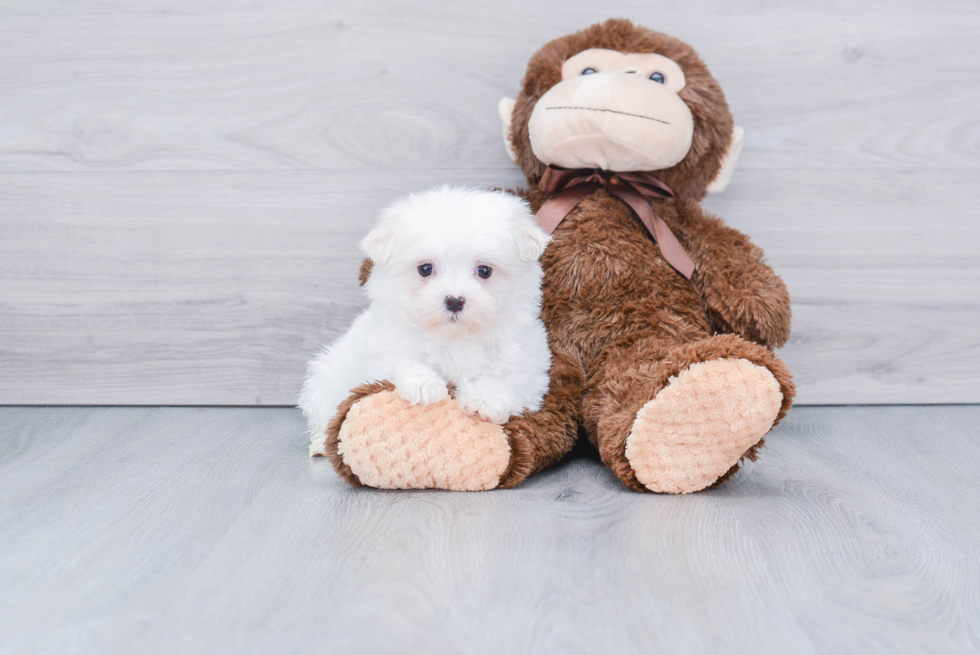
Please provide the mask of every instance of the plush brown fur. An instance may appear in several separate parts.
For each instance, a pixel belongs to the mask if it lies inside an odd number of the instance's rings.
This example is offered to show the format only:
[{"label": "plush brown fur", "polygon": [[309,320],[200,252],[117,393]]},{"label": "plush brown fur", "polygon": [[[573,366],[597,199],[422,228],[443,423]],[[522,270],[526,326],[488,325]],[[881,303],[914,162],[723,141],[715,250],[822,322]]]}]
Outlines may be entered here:
[{"label": "plush brown fur", "polygon": [[[711,360],[741,358],[768,369],[780,385],[783,400],[776,422],[786,414],[795,392],[788,369],[771,352],[789,338],[791,305],[785,285],[763,261],[763,253],[748,238],[702,210],[699,201],[720,167],[732,137],[733,121],[721,89],[693,49],[674,38],[617,19],[548,43],[531,58],[515,108],[510,136],[518,160],[532,189],[521,193],[536,211],[547,197],[534,188],[546,167],[532,153],[526,125],[537,99],[561,79],[562,62],[588,47],[635,53],[662,53],[675,61],[683,68],[688,84],[680,93],[694,116],[693,146],[684,160],[669,170],[653,172],[673,188],[676,198],[651,202],[654,211],[665,220],[698,266],[692,281],[672,269],[629,206],[600,188],[585,199],[562,222],[543,256],[543,314],[554,356],[549,390],[541,411],[514,418],[505,425],[512,452],[512,460],[499,485],[511,488],[529,475],[562,459],[572,448],[581,425],[605,463],[631,489],[644,490],[625,455],[626,442],[638,411],[687,366]],[[329,452],[336,454],[336,436],[348,408],[373,387],[360,387],[331,426]],[[331,457],[342,476],[356,482],[339,457]],[[754,460],[762,439],[742,455]],[[737,463],[714,484],[727,480],[738,468]],[[371,270],[369,262],[361,270],[362,283]]]},{"label": "plush brown fur", "polygon": [[373,261],[369,258],[365,258],[360,266],[358,278],[360,286],[364,286],[366,283],[369,277],[373,267]]},{"label": "plush brown fur", "polygon": [[[533,445],[530,461],[516,462],[501,484],[507,486],[561,458],[574,444],[575,427],[580,421],[605,462],[628,487],[643,490],[625,457],[625,443],[637,411],[686,366],[704,360],[740,357],[769,369],[780,385],[784,400],[776,422],[786,414],[795,392],[788,369],[770,351],[788,340],[791,314],[788,292],[779,277],[762,261],[763,253],[748,238],[702,210],[698,202],[719,170],[731,138],[734,123],[720,87],[692,48],[674,38],[619,20],[612,20],[548,43],[531,58],[515,108],[510,136],[518,161],[530,184],[535,186],[546,167],[532,153],[526,124],[538,99],[561,79],[561,63],[587,48],[605,48],[623,52],[664,54],[683,68],[688,84],[680,94],[692,111],[695,126],[692,149],[680,165],[654,173],[673,188],[676,198],[652,203],[653,209],[667,222],[698,266],[693,282],[681,277],[665,260],[629,207],[601,189],[583,201],[560,225],[541,261],[545,270],[543,316],[556,358],[552,385],[541,413],[511,421],[504,429]],[[536,211],[546,197],[534,188],[523,193]],[[761,441],[744,455],[755,460]],[[738,469],[738,463],[719,480],[723,481]]]}]

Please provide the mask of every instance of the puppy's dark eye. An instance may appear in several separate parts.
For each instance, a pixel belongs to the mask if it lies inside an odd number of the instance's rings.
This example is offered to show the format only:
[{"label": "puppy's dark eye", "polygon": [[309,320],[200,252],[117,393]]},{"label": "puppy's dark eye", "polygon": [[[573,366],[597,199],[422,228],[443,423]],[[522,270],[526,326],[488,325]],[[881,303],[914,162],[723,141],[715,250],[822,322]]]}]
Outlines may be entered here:
[{"label": "puppy's dark eye", "polygon": [[418,272],[422,277],[426,277],[430,276],[433,272],[433,265],[430,263],[426,263],[418,266]]},{"label": "puppy's dark eye", "polygon": [[653,72],[649,77],[649,79],[662,84],[665,83],[665,77],[662,73],[658,72]]},{"label": "puppy's dark eye", "polygon": [[490,277],[492,273],[492,269],[490,266],[482,265],[477,267],[477,273],[480,278],[486,279]]},{"label": "puppy's dark eye", "polygon": [[583,70],[581,74],[584,75],[592,74],[597,73],[597,70],[593,68],[589,67]]}]

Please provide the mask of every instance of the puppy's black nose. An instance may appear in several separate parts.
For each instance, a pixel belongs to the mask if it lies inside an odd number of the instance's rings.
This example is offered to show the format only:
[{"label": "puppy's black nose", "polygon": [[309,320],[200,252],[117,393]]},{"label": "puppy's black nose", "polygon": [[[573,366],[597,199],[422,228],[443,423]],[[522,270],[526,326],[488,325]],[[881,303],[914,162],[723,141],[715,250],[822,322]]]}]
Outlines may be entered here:
[{"label": "puppy's black nose", "polygon": [[465,303],[465,298],[463,297],[447,296],[445,299],[445,303],[446,307],[449,311],[453,313],[457,313],[462,310]]}]

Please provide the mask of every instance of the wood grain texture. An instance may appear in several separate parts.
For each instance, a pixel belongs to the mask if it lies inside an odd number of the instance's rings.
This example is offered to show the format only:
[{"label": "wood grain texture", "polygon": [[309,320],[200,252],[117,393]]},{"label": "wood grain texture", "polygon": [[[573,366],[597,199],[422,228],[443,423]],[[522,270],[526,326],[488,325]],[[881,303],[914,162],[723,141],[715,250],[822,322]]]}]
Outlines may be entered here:
[{"label": "wood grain texture", "polygon": [[295,410],[210,408],[2,408],[0,417],[0,653],[464,653],[976,653],[980,648],[980,485],[980,407],[797,408],[771,436],[760,460],[718,490],[682,497],[631,493],[586,453],[511,490],[484,493],[388,492],[347,488],[324,462],[307,460],[302,419]]},{"label": "wood grain texture", "polygon": [[495,108],[499,96],[515,94],[528,56],[545,41],[616,13],[676,35],[697,46],[726,90],[733,112],[749,133],[740,168],[726,194],[708,199],[708,206],[763,245],[794,297],[794,341],[782,352],[798,378],[800,403],[979,402],[980,396],[980,227],[977,220],[980,137],[976,116],[980,101],[980,4],[873,0],[857,6],[828,3],[699,0],[672,6],[630,0],[613,8],[547,2],[417,2],[409,10],[385,0],[352,3],[161,0],[73,4],[40,0],[0,5],[0,403],[289,405],[296,399],[306,358],[345,328],[363,301],[355,285],[356,242],[383,205],[404,192],[445,181],[510,187],[522,181],[503,151]]},{"label": "wood grain texture", "polygon": [[738,121],[747,128],[746,164],[754,167],[815,166],[838,168],[942,166],[979,169],[977,125],[980,13],[972,3],[874,0],[844,5],[790,0],[784,2],[699,0],[678,4],[626,0],[613,7],[548,1],[420,1],[407,8],[387,0],[333,3],[305,0],[291,2],[160,0],[67,4],[54,0],[37,0],[0,8],[0,98],[0,170],[348,169],[512,168],[501,146],[496,106],[501,95],[515,96],[529,56],[548,40],[618,14],[688,41],[698,49],[722,84]]},{"label": "wood grain texture", "polygon": [[[355,279],[361,256],[355,245],[379,209],[395,195],[439,181],[492,185],[520,183],[519,176],[492,171],[388,172],[382,186],[358,173],[238,172],[137,173],[138,186],[126,180],[133,174],[65,173],[7,176],[0,201],[19,210],[0,218],[0,230],[14,237],[0,241],[0,328],[4,373],[0,378],[0,401],[8,403],[77,404],[292,404],[298,394],[305,362],[319,345],[344,331],[364,301]],[[794,338],[782,353],[797,377],[801,403],[970,402],[977,399],[980,358],[980,228],[955,193],[973,174],[920,174],[915,181],[936,213],[926,221],[906,192],[890,192],[901,180],[891,176],[812,170],[803,174],[793,171],[743,171],[730,195],[710,201],[709,207],[754,237],[786,280],[794,299]],[[798,199],[789,217],[786,197]]]}]

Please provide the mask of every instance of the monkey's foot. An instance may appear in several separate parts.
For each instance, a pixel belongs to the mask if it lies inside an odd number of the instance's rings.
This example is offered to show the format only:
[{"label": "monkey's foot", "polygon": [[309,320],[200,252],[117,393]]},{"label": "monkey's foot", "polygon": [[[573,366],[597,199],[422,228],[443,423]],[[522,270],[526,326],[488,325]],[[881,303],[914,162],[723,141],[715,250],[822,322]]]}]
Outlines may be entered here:
[{"label": "monkey's foot", "polygon": [[401,398],[389,382],[360,386],[344,404],[328,430],[324,452],[340,475],[352,484],[385,489],[419,489],[430,488],[461,491],[487,490],[497,487],[510,462],[511,450],[502,426],[464,414],[455,399],[449,398],[427,406],[411,405]]},{"label": "monkey's foot", "polygon": [[670,379],[668,385],[638,411],[626,443],[625,454],[640,483],[652,491],[664,493],[691,493],[708,487],[732,469],[762,438],[773,426],[783,400],[780,385],[770,371],[745,359],[718,359],[692,364]]}]

